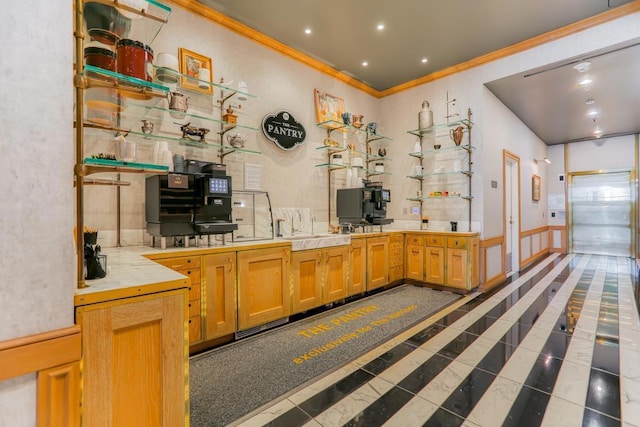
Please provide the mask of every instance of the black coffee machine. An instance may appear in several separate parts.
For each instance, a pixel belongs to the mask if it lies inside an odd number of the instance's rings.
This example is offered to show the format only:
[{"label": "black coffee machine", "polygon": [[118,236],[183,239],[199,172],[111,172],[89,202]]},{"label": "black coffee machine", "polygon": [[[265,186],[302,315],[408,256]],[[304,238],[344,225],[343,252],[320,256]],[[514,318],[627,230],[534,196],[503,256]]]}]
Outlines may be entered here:
[{"label": "black coffee machine", "polygon": [[184,172],[150,176],[146,180],[146,230],[152,237],[161,237],[161,247],[166,247],[166,237],[184,237],[184,245],[188,246],[188,237],[193,236],[230,233],[238,228],[237,224],[232,223],[232,184],[231,177],[226,175],[226,165],[187,159]]},{"label": "black coffee machine", "polygon": [[349,223],[354,226],[383,225],[392,223],[394,220],[390,218],[386,218],[386,205],[391,201],[390,196],[390,190],[382,188],[382,182],[373,182],[364,180],[364,187],[360,188],[341,189],[337,190],[337,215],[341,224]]}]

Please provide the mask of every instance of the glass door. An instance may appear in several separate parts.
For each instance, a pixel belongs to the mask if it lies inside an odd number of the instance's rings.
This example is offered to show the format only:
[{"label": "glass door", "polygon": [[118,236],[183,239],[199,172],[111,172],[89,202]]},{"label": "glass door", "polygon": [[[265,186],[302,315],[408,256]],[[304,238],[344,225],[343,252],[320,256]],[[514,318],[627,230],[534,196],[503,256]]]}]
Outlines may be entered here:
[{"label": "glass door", "polygon": [[635,197],[632,172],[627,170],[620,172],[592,172],[571,174],[569,184],[570,234],[570,252],[630,257],[634,257],[635,251],[635,244],[633,232],[635,227],[634,214]]}]

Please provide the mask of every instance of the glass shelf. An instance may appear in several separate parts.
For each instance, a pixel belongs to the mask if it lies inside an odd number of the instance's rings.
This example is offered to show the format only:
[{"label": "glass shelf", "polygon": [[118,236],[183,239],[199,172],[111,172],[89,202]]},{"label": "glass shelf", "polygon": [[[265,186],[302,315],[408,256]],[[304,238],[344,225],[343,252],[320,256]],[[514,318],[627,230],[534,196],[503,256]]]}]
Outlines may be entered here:
[{"label": "glass shelf", "polygon": [[169,91],[169,87],[156,83],[132,77],[89,65],[86,65],[83,72],[86,82],[87,88],[100,87],[115,88],[125,97],[148,99],[155,97],[166,97]]},{"label": "glass shelf", "polygon": [[406,177],[416,179],[422,179],[427,177],[438,176],[456,175],[461,174],[465,175],[470,176],[474,173],[470,171],[449,171],[447,172],[437,172],[425,174],[417,175],[409,175]]},{"label": "glass shelf", "polygon": [[[186,75],[172,69],[172,74],[178,78],[178,88],[181,90],[189,91],[189,95],[194,94],[210,97],[214,96],[215,90],[211,93],[207,93],[180,86],[180,82],[184,80],[197,84],[201,83],[205,85],[209,85],[216,89],[230,93],[229,97],[233,96],[242,95],[249,99],[254,100],[261,99],[256,95],[245,92],[239,91],[235,88],[228,86],[223,83],[217,83],[206,80],[196,79],[198,78]],[[163,68],[153,65],[154,72],[154,76],[156,75],[155,71]],[[157,81],[155,76],[153,81]]]},{"label": "glass shelf", "polygon": [[[118,0],[84,0],[84,17],[88,27],[95,23],[110,24],[114,19],[113,7],[119,12],[115,17],[119,20],[115,23],[122,25],[122,33],[117,37],[137,40],[149,45],[153,42],[161,29],[168,21],[172,9],[154,0],[138,0],[134,1]],[[93,38],[94,28],[88,28],[90,37]],[[106,31],[98,31],[98,36],[110,33]],[[139,9],[132,5],[142,6]]]},{"label": "glass shelf", "polygon": [[347,151],[347,148],[331,146],[327,145],[322,145],[324,146],[320,146],[316,147],[316,150],[326,150],[330,154],[339,153]]},{"label": "glass shelf", "polygon": [[473,127],[473,122],[467,119],[461,119],[463,120],[454,121],[446,123],[438,124],[432,126],[427,128],[422,128],[411,130],[406,132],[416,136],[424,136],[435,135],[438,130],[448,129],[457,127],[462,126],[468,129]]},{"label": "glass shelf", "polygon": [[[120,114],[129,118],[150,119],[162,121],[165,119],[164,114],[176,113],[176,111],[156,105],[148,105],[127,101],[125,105],[127,109]],[[239,128],[253,131],[257,131],[259,129],[249,126],[229,123],[212,117],[201,114],[187,112],[182,114],[186,117],[182,118],[177,118],[171,117],[171,120],[187,120],[191,118],[208,121],[213,123],[226,125],[231,127],[227,131],[235,128]],[[132,109],[135,111],[141,111],[140,115],[131,113],[128,109]]]},{"label": "glass shelf", "polygon": [[340,130],[342,132],[349,132],[355,134],[363,134],[367,135],[368,142],[379,141],[377,140],[386,141],[393,141],[393,139],[389,137],[382,135],[378,133],[374,134],[371,134],[367,131],[366,124],[359,128],[344,124],[343,122],[333,121],[335,120],[331,120],[323,122],[317,123],[316,126],[323,128],[330,131],[336,130]]},{"label": "glass shelf", "polygon": [[387,156],[371,155],[369,155],[368,158],[367,162],[380,161],[392,161],[393,159]]},{"label": "glass shelf", "polygon": [[83,175],[90,175],[96,173],[121,172],[126,173],[164,173],[168,171],[168,166],[152,164],[129,162],[125,162],[114,160],[89,158],[85,158],[82,165]]},{"label": "glass shelf", "polygon": [[348,165],[339,165],[328,163],[321,163],[323,164],[318,164],[314,166],[316,167],[323,168],[327,168],[330,172],[336,170],[345,169],[349,167]]},{"label": "glass shelf", "polygon": [[461,196],[430,196],[422,197],[408,198],[405,200],[421,202],[428,200],[450,200],[448,199],[455,200],[470,200],[473,198],[470,196],[465,196],[459,195]]},{"label": "glass shelf", "polygon": [[131,137],[137,142],[151,143],[155,140],[160,140],[178,143],[179,145],[207,149],[224,149],[229,151],[227,152],[236,152],[252,154],[263,154],[259,151],[243,148],[235,148],[230,146],[197,141],[183,138],[177,135],[173,136],[169,136],[156,134],[147,134],[140,132],[130,131],[127,137]]},{"label": "glass shelf", "polygon": [[423,158],[426,155],[428,155],[440,152],[452,151],[456,151],[463,150],[468,152],[473,151],[475,147],[463,144],[459,146],[453,146],[443,147],[439,149],[424,150],[420,152],[412,152],[408,155],[419,158]]}]

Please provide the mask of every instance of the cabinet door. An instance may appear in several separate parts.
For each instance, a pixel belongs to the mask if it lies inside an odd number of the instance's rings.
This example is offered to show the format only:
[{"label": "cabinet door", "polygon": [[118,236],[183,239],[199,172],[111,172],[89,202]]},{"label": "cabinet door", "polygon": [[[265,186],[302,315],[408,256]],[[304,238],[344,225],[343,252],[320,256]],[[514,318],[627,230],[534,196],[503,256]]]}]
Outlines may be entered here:
[{"label": "cabinet door", "polygon": [[350,270],[348,292],[347,291],[348,296],[359,294],[365,292],[366,271],[367,267],[366,260],[366,239],[351,239],[350,258]]},{"label": "cabinet door", "polygon": [[237,264],[238,274],[238,329],[243,330],[289,316],[290,312],[289,272],[290,248],[271,248],[265,249],[244,251],[238,252]]},{"label": "cabinet door", "polygon": [[407,245],[406,250],[406,276],[407,278],[421,281],[425,281],[424,270],[425,263],[424,252],[424,246],[414,245]]},{"label": "cabinet door", "polygon": [[449,248],[447,252],[447,285],[460,288],[468,289],[467,281],[468,263],[468,251],[465,249],[455,249]]},{"label": "cabinet door", "polygon": [[390,283],[404,278],[404,236],[401,234],[397,234],[389,236],[389,275],[388,279]]},{"label": "cabinet door", "polygon": [[292,303],[293,313],[297,313],[317,307],[322,304],[322,272],[321,266],[322,250],[312,250],[308,251],[292,252],[292,259],[291,270],[293,286],[293,299]]},{"label": "cabinet door", "polygon": [[348,280],[349,260],[349,248],[345,246],[326,249],[324,252],[324,276],[323,299],[323,303],[327,303],[346,298]]},{"label": "cabinet door", "polygon": [[173,291],[81,307],[77,309],[77,322],[81,325],[83,333],[83,364],[82,423],[87,426],[179,426],[188,423],[186,408],[188,408],[187,374],[188,370],[187,337],[185,333],[187,310],[187,291]]},{"label": "cabinet door", "polygon": [[203,282],[205,307],[204,308],[204,340],[210,340],[222,336],[234,333],[236,329],[236,254],[232,252],[203,256],[204,274]]},{"label": "cabinet door", "polygon": [[389,283],[388,276],[388,237],[383,237],[367,238],[367,290],[375,289],[383,286]]},{"label": "cabinet door", "polygon": [[425,281],[430,283],[443,285],[445,282],[445,249],[441,247],[431,247],[427,246],[425,250],[426,254],[426,263],[425,261],[426,268]]}]

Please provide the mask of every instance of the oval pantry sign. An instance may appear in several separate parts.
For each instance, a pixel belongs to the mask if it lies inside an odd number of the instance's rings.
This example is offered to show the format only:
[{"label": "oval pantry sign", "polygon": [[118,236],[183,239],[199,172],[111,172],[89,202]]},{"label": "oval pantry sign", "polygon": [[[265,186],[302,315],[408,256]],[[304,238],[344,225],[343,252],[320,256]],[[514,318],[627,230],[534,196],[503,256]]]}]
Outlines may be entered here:
[{"label": "oval pantry sign", "polygon": [[273,142],[280,148],[284,150],[291,150],[303,143],[306,137],[306,131],[302,124],[297,121],[292,114],[286,111],[279,111],[279,112],[265,116],[262,122],[262,130],[267,139]]}]

